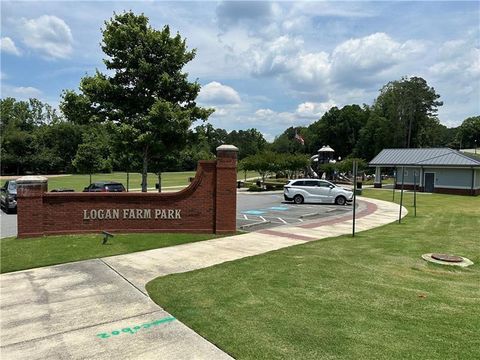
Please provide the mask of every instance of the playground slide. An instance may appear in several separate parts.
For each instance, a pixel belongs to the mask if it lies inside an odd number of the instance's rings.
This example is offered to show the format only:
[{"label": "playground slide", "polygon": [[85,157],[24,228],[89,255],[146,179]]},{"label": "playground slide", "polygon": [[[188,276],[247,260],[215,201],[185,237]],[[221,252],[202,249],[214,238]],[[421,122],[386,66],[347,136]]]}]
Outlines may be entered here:
[{"label": "playground slide", "polygon": [[313,170],[311,166],[307,166],[307,171],[308,175],[312,178],[318,178],[318,174]]}]

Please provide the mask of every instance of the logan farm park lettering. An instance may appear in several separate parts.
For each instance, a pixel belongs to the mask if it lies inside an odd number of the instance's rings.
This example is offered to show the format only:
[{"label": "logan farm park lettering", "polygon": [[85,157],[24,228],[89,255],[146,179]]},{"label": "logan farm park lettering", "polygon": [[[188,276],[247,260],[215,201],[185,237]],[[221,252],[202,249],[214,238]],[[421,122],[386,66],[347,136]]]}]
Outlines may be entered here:
[{"label": "logan farm park lettering", "polygon": [[147,209],[142,209],[83,209],[83,220],[145,220],[155,219],[162,220],[170,220],[181,219],[181,209]]}]

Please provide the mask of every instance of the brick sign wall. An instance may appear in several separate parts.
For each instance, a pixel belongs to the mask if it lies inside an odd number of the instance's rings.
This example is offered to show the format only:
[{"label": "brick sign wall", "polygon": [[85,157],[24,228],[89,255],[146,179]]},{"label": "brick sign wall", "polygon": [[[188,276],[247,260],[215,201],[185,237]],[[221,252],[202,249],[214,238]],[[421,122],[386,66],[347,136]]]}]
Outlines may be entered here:
[{"label": "brick sign wall", "polygon": [[17,180],[18,237],[30,237],[55,234],[90,233],[97,233],[101,231],[122,232],[187,232],[210,233],[232,233],[236,231],[236,196],[237,148],[227,145],[222,145],[217,150],[217,161],[199,161],[196,176],[190,186],[180,192],[170,193],[47,193],[47,179],[39,177],[24,177]]}]

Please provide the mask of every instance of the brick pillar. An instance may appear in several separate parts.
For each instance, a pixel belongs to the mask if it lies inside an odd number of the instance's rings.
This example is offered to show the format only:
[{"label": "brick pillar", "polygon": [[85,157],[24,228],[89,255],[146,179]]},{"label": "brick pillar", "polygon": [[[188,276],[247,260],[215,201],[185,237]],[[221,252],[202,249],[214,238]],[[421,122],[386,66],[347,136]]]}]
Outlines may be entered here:
[{"label": "brick pillar", "polygon": [[216,189],[216,197],[215,202],[216,206],[215,215],[215,233],[219,234],[224,233],[234,233],[236,230],[236,216],[237,190],[237,158],[238,148],[232,145],[222,145],[217,148],[217,158]]},{"label": "brick pillar", "polygon": [[43,195],[47,190],[47,178],[39,176],[25,176],[16,180],[17,188],[17,221],[18,237],[41,236],[44,234],[43,229]]}]

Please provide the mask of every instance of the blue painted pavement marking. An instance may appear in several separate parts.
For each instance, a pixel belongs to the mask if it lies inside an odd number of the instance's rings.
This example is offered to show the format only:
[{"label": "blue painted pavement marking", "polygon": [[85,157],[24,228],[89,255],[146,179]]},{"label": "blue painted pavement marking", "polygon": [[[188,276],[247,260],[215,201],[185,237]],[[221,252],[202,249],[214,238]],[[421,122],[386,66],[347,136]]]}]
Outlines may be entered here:
[{"label": "blue painted pavement marking", "polygon": [[247,210],[249,211],[245,211],[241,212],[244,214],[255,215],[260,215],[265,213],[265,211],[251,210]]},{"label": "blue painted pavement marking", "polygon": [[287,207],[271,207],[268,209],[273,210],[280,211],[284,211],[290,209]]}]

